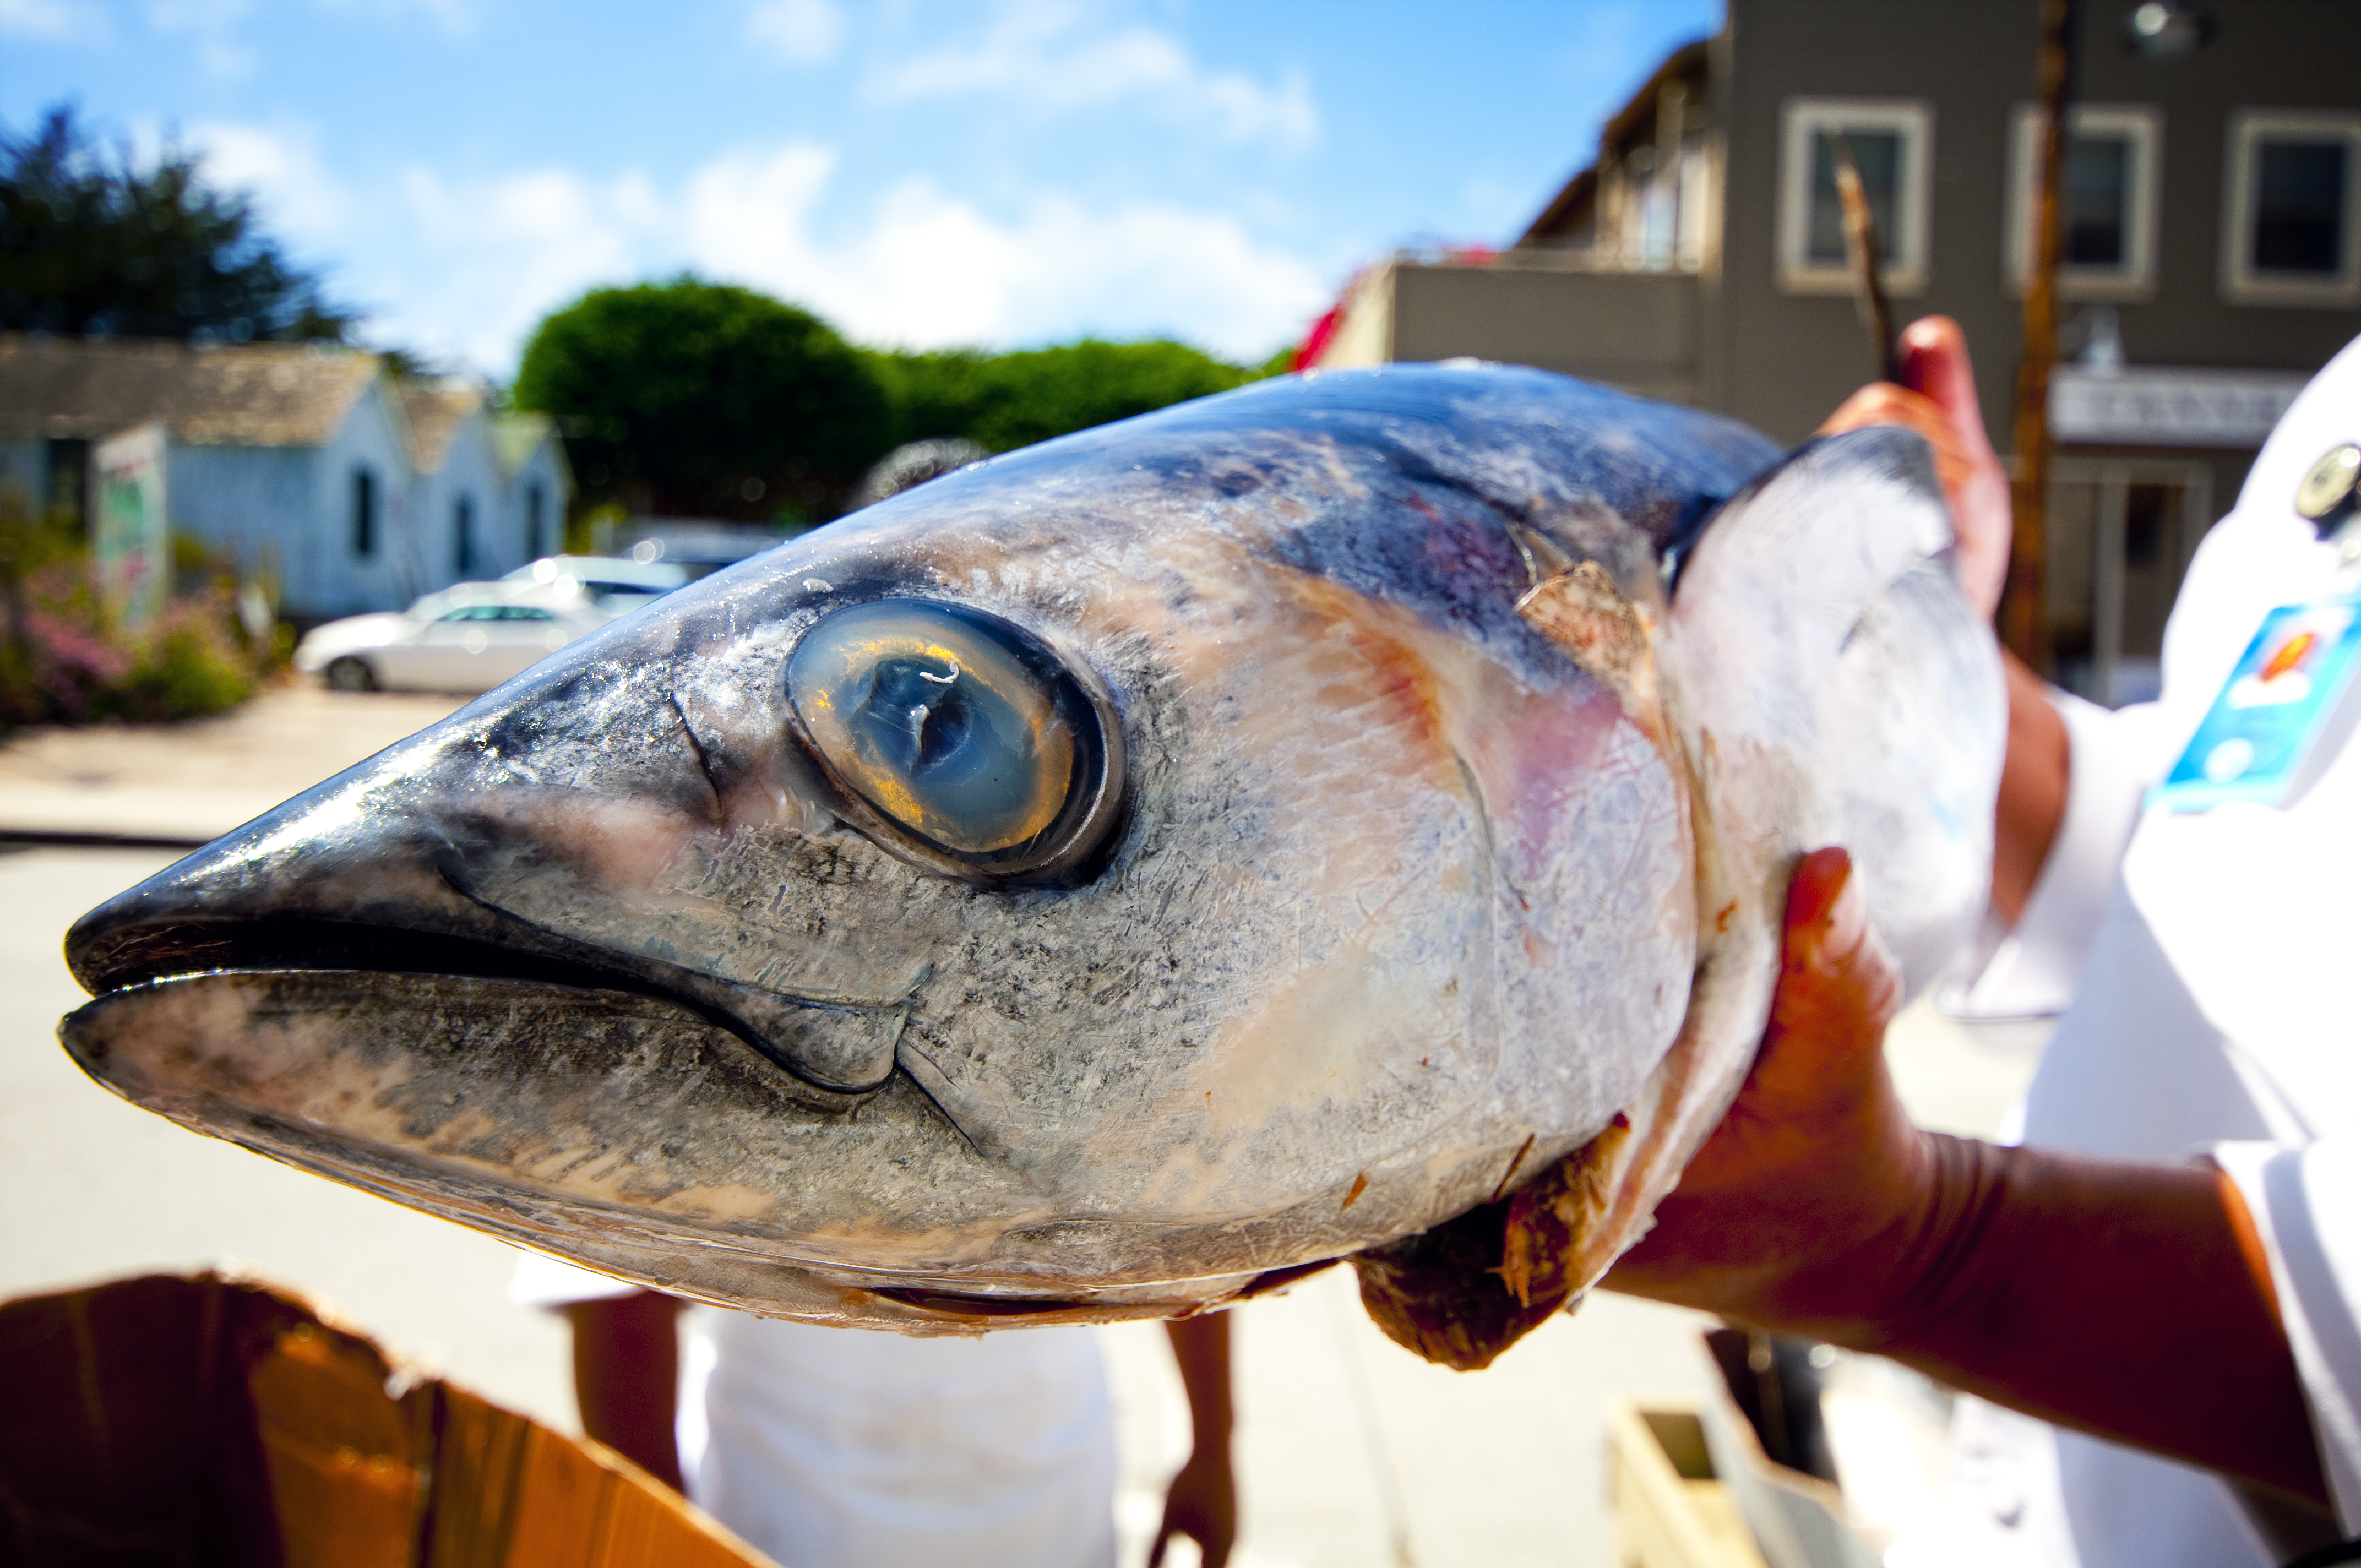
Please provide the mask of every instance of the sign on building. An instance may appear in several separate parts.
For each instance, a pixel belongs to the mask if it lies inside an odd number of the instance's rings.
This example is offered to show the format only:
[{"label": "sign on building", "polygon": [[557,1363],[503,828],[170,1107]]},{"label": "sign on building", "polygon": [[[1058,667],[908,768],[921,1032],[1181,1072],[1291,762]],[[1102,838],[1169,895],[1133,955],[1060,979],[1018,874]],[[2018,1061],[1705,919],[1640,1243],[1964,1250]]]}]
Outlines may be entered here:
[{"label": "sign on building", "polygon": [[2257,449],[2310,378],[2304,373],[2129,366],[2103,368],[2060,366],[2050,382],[2049,420],[2054,438],[2069,443]]},{"label": "sign on building", "polygon": [[96,444],[92,457],[100,489],[93,523],[93,551],[102,592],[120,624],[127,628],[140,625],[159,611],[169,584],[170,565],[165,481],[167,433],[161,422],[149,422],[122,432]]}]

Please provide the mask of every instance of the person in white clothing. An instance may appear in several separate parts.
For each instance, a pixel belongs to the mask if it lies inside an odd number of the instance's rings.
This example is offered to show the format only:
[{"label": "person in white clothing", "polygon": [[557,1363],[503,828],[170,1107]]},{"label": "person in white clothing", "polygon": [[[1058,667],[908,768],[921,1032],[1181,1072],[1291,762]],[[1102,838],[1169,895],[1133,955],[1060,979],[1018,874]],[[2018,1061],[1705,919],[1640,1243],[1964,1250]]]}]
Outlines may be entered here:
[{"label": "person in white clothing", "polygon": [[[2026,1109],[2022,1148],[1943,1137],[1912,1127],[1891,1091],[1880,1047],[1896,981],[1867,929],[1840,850],[1806,857],[1790,891],[1788,962],[1764,1047],[1741,1099],[1608,1287],[1706,1308],[1750,1323],[1894,1355],[2005,1409],[1984,1422],[1983,1492],[1939,1540],[1905,1541],[1889,1561],[2169,1565],[2282,1563],[2361,1530],[2361,746],[2353,745],[2361,654],[2361,344],[2340,354],[2290,410],[2256,462],[2237,506],[2200,547],[2165,638],[2162,700],[2116,716],[2063,698],[2013,664],[2008,760],[1998,816],[1993,911],[2012,929],[1969,992],[1986,1012],[2033,1012],[2070,994]],[[1905,338],[1914,389],[1871,389],[1831,423],[1907,422],[1936,443],[1960,525],[1963,580],[1996,598],[2008,521],[1956,328],[1930,320]]]},{"label": "person in white clothing", "polygon": [[[1088,1329],[1049,1327],[936,1340],[805,1324],[684,1303],[534,1254],[521,1257],[511,1294],[522,1302],[564,1311],[573,1324],[576,1388],[586,1431],[676,1488],[785,1568],[880,1568],[953,1563],[972,1568],[1113,1568],[1115,1442],[1100,1354]],[[1197,1540],[1208,1568],[1227,1559],[1235,1534],[1227,1319],[1216,1314],[1169,1326],[1192,1410],[1193,1453],[1171,1484],[1154,1559],[1175,1533]]]}]

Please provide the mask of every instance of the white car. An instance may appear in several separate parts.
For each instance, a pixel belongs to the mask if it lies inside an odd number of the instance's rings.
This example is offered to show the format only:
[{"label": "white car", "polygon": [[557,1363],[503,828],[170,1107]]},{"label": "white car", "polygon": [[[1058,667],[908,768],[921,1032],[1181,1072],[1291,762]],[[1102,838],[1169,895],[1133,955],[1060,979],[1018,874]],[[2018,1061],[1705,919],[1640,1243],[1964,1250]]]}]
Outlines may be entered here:
[{"label": "white car", "polygon": [[610,620],[641,598],[609,609],[577,579],[565,578],[544,583],[467,583],[425,596],[403,611],[368,614],[325,623],[307,634],[298,645],[293,661],[299,671],[321,674],[330,688],[343,690],[405,689],[467,694],[483,693]]},{"label": "white car", "polygon": [[504,576],[501,582],[551,585],[568,580],[577,582],[601,608],[619,615],[687,584],[691,575],[680,565],[652,559],[570,555],[545,556]]}]

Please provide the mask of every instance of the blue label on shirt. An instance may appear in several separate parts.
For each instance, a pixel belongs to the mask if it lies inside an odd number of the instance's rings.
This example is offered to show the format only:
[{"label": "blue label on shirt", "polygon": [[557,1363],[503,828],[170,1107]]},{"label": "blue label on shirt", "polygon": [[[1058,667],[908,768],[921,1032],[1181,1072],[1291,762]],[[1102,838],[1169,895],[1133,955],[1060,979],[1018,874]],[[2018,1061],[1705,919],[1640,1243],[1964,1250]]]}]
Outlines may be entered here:
[{"label": "blue label on shirt", "polygon": [[2178,811],[2202,810],[2225,800],[2246,800],[2275,805],[2283,799],[2349,682],[2361,647],[2361,600],[2345,598],[2271,609],[2155,797]]}]

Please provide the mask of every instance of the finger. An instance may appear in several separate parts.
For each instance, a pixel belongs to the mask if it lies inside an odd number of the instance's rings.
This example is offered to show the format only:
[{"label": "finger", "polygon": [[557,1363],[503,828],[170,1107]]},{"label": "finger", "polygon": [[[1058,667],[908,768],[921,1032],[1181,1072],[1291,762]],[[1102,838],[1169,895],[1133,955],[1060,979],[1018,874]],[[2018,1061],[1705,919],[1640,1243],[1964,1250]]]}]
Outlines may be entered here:
[{"label": "finger", "polygon": [[[1824,848],[1803,857],[1790,881],[1784,940],[1783,967],[1760,1067],[1775,1081],[1795,1075],[1816,1075],[1837,1064],[1876,1056],[1900,996],[1899,970],[1869,926],[1861,879],[1846,850]],[[1790,1038],[1805,1048],[1773,1048]]]},{"label": "finger", "polygon": [[1897,347],[1897,359],[1904,384],[1938,406],[1971,448],[1991,451],[1965,338],[1957,323],[1945,316],[1929,316],[1915,322],[1902,333]]},{"label": "finger", "polygon": [[1831,958],[1851,952],[1866,934],[1866,920],[1849,851],[1837,846],[1811,850],[1799,861],[1790,879],[1784,918],[1784,954],[1789,969],[1825,969]]},{"label": "finger", "polygon": [[1945,473],[1944,485],[1954,514],[1960,584],[1979,613],[1988,618],[1997,606],[2006,575],[2014,515],[2006,474],[1992,446],[1984,424],[1964,334],[1950,318],[1931,315],[1913,323],[1903,333],[1896,354],[1905,381],[1926,397],[1954,433],[1952,445],[1960,471]]}]

